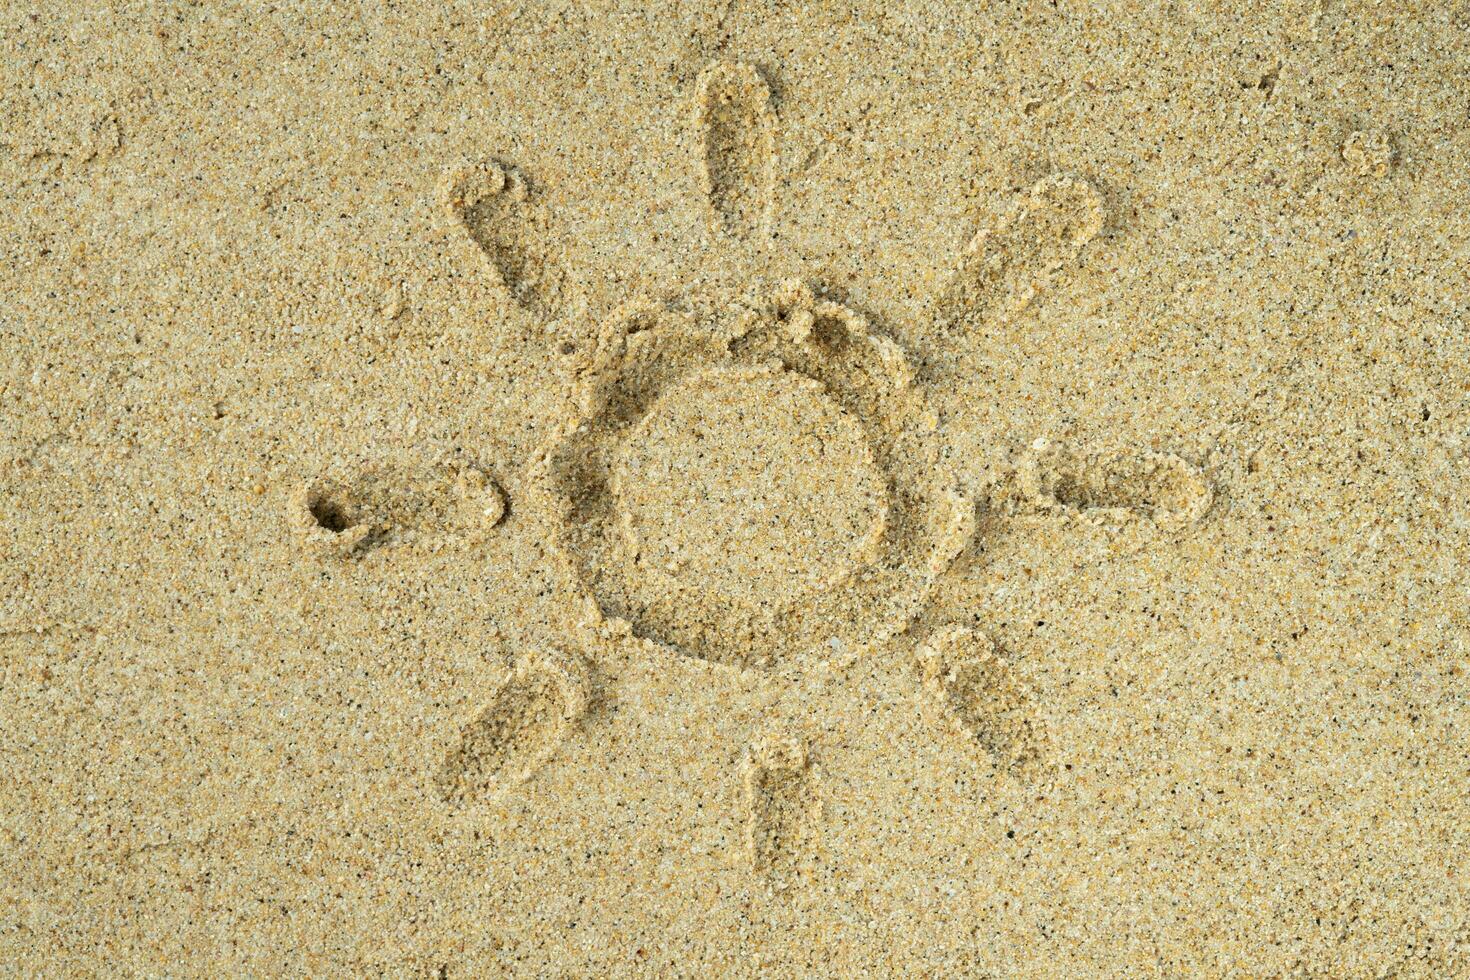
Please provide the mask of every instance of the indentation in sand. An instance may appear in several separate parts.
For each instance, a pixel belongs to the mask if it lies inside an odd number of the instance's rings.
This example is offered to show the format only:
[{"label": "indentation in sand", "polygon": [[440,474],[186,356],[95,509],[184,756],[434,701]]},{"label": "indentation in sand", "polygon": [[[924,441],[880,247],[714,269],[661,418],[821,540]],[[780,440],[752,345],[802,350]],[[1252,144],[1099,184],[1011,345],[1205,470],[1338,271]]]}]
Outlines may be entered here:
[{"label": "indentation in sand", "polygon": [[420,468],[389,466],[324,477],[307,486],[296,498],[293,519],[310,542],[329,552],[354,557],[381,546],[411,544],[453,537],[472,540],[499,524],[507,511],[503,489],[482,469],[473,465],[443,464]]},{"label": "indentation in sand", "polygon": [[1024,458],[1018,472],[1022,489],[1038,509],[1077,515],[1103,525],[1118,527],[1143,520],[1168,533],[1199,522],[1209,510],[1215,495],[1202,471],[1172,454],[1143,451],[1114,450],[1100,453],[1081,453],[1066,444],[1039,439]]},{"label": "indentation in sand", "polygon": [[1042,741],[1030,689],[997,654],[992,640],[978,631],[960,626],[949,626],[929,638],[919,649],[919,661],[924,684],[932,699],[950,721],[991,754],[999,770],[1018,771],[1038,762],[1041,756]]},{"label": "indentation in sand", "polygon": [[1025,309],[1068,266],[1076,262],[1084,247],[1100,232],[1105,218],[1101,197],[1088,181],[1069,175],[1054,175],[1035,183],[1016,212],[996,227],[980,230],[962,252],[959,264],[940,296],[940,306],[949,317],[1002,321]]},{"label": "indentation in sand", "polygon": [[566,292],[566,275],[550,235],[548,218],[527,178],[517,169],[489,160],[466,167],[449,178],[445,193],[447,205],[485,255],[505,289],[520,307],[538,316],[549,317],[560,313]]},{"label": "indentation in sand", "polygon": [[562,653],[547,653],[521,662],[509,678],[491,694],[485,707],[463,729],[457,744],[447,755],[435,779],[440,798],[454,806],[470,803],[528,779],[549,759],[588,710],[591,697],[590,683],[585,667],[575,657]]},{"label": "indentation in sand", "polygon": [[1202,522],[1215,506],[1214,484],[1204,471],[1176,455],[1129,448],[1081,448],[1047,439],[1038,439],[1027,449],[1014,469],[989,488],[985,527],[993,536],[992,560],[1006,552],[1003,541],[1029,548],[1062,549],[1056,556],[1077,568],[1132,555],[1166,542],[1181,540]]},{"label": "indentation in sand", "polygon": [[744,793],[746,848],[751,867],[768,881],[774,891],[783,891],[800,883],[803,867],[809,867],[817,850],[821,811],[821,804],[805,747],[798,737],[787,734],[765,736],[751,745],[744,761]]},{"label": "indentation in sand", "polygon": [[737,237],[748,237],[765,222],[771,206],[775,174],[775,128],[768,87],[755,67],[737,62],[716,62],[703,69],[696,83],[696,129],[704,191],[721,227]]},{"label": "indentation in sand", "polygon": [[693,656],[731,665],[762,667],[821,644],[858,652],[902,629],[972,531],[973,508],[938,459],[935,416],[912,386],[909,365],[896,344],[871,332],[863,318],[836,303],[818,300],[803,286],[788,283],[774,297],[727,300],[696,296],[679,307],[640,305],[614,315],[604,332],[601,354],[583,375],[581,406],[542,451],[532,474],[559,555],[609,625]]}]

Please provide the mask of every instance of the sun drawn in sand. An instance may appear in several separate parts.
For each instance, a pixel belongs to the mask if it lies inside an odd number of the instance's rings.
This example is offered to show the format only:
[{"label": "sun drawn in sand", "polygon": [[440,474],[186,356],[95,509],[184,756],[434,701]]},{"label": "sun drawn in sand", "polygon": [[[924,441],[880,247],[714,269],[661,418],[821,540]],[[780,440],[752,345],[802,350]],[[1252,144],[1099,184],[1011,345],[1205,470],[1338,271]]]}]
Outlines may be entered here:
[{"label": "sun drawn in sand", "polygon": [[[1171,455],[1086,452],[1042,442],[978,504],[945,466],[942,428],[906,353],[862,315],[799,280],[727,291],[692,289],[672,299],[631,299],[606,318],[577,370],[577,399],[530,465],[528,503],[543,520],[584,629],[555,649],[526,658],[462,727],[435,777],[442,800],[465,806],[529,777],[596,707],[591,670],[597,657],[632,643],[647,657],[696,657],[725,669],[770,672],[800,668],[806,657],[862,656],[909,628],[947,569],[977,533],[977,512],[1012,520],[1059,519],[1104,529],[1121,542],[1166,533],[1199,520],[1210,505],[1210,488],[1199,471]],[[1102,199],[1087,181],[1063,173],[1036,183],[1007,220],[978,233],[960,255],[933,308],[956,325],[1017,316],[1075,261],[1105,223]],[[721,61],[706,68],[695,82],[694,152],[711,232],[737,246],[774,222],[777,133],[770,93],[757,68]],[[1005,769],[1022,771],[1045,754],[1029,691],[982,632],[949,625],[923,639],[914,673],[929,705]],[[445,200],[512,301],[533,317],[554,318],[565,308],[569,283],[547,230],[550,222],[525,175],[510,165],[483,160],[451,175]],[[754,739],[745,757],[746,843],[752,868],[780,877],[819,821],[807,744],[787,731]],[[314,505],[359,547],[386,536],[384,528],[352,531],[352,495],[323,488]],[[481,480],[464,492],[500,520],[499,490]]]}]

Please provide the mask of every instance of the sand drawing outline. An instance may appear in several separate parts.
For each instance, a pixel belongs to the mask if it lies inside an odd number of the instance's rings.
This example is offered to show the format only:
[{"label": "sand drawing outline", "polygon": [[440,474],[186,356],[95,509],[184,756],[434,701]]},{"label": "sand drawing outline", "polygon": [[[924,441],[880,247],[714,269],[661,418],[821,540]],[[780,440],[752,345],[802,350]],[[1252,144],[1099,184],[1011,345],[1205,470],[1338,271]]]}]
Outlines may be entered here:
[{"label": "sand drawing outline", "polygon": [[589,710],[594,695],[588,668],[576,654],[553,649],[522,659],[463,727],[455,744],[448,750],[435,774],[435,788],[444,803],[457,807],[529,780],[553,755]]},{"label": "sand drawing outline", "polygon": [[1078,444],[1071,440],[1040,437],[1022,451],[1012,467],[990,485],[984,498],[983,532],[1007,532],[1020,535],[1048,529],[1066,531],[1072,544],[1072,568],[1081,569],[1112,561],[1181,540],[1218,509],[1220,502],[1211,472],[1175,453],[1159,452],[1124,444]]},{"label": "sand drawing outline", "polygon": [[793,732],[767,732],[748,745],[742,757],[743,848],[746,861],[774,894],[798,887],[809,874],[819,855],[822,805],[817,776],[806,742]]},{"label": "sand drawing outline", "polygon": [[[737,668],[770,668],[784,655],[824,646],[859,652],[900,632],[971,534],[974,506],[939,461],[936,418],[912,383],[912,370],[895,343],[871,333],[865,319],[842,305],[819,299],[801,283],[787,282],[771,296],[743,297],[696,314],[645,303],[612,318],[598,360],[590,369],[581,409],[544,448],[530,471],[540,507],[550,516],[556,554],[591,601],[596,627],[616,635],[629,635],[682,654]],[[676,570],[650,565],[631,537],[627,500],[638,488],[615,462],[622,438],[641,433],[640,422],[686,389],[682,381],[719,368],[729,377],[791,377],[825,399],[832,412],[866,438],[872,467],[888,490],[874,520],[852,550],[854,560],[842,568],[828,568],[820,588],[788,589],[743,602],[727,593],[710,597],[707,574],[683,581]]]},{"label": "sand drawing outline", "polygon": [[519,168],[490,158],[470,163],[450,172],[441,189],[442,200],[483,256],[490,271],[517,307],[534,316],[553,319],[562,313],[569,301],[572,285],[550,226],[549,217],[540,199],[540,192]]},{"label": "sand drawing outline", "polygon": [[990,755],[998,771],[1018,772],[1034,769],[1044,757],[1044,732],[1033,711],[1034,692],[1001,657],[992,638],[977,630],[953,624],[936,630],[918,646],[918,665],[929,704],[957,729]]},{"label": "sand drawing outline", "polygon": [[350,469],[335,466],[298,490],[292,499],[292,518],[308,547],[323,557],[357,561],[377,552],[454,541],[473,544],[481,541],[504,520],[509,502],[503,489],[485,467],[464,460],[450,459],[418,466],[387,464]]},{"label": "sand drawing outline", "polygon": [[742,62],[723,60],[706,65],[696,80],[694,129],[703,192],[709,203],[713,225],[737,238],[747,238],[766,227],[771,217],[776,175],[775,119],[771,109],[771,91],[757,68]]},{"label": "sand drawing outline", "polygon": [[[593,344],[573,357],[573,395],[526,467],[525,504],[566,584],[568,635],[528,657],[463,720],[433,778],[440,799],[452,807],[470,806],[531,778],[594,709],[589,672],[599,656],[636,657],[651,663],[691,662],[768,678],[834,652],[850,663],[911,628],[956,558],[994,522],[1059,521],[1123,542],[1171,540],[1203,520],[1214,500],[1209,480],[1199,469],[1171,454],[1038,441],[991,486],[967,491],[946,462],[943,428],[908,353],[863,315],[801,279],[718,287],[703,281],[674,296],[632,296],[598,323]],[[1020,317],[1078,262],[1107,225],[1105,199],[1085,177],[1060,172],[1036,181],[1009,215],[976,233],[931,301],[931,317],[954,331]],[[712,232],[740,247],[776,220],[777,120],[769,89],[755,66],[717,60],[695,80],[692,153]],[[1024,778],[1045,762],[1047,743],[1033,691],[980,630],[950,624],[918,638],[915,700],[989,759],[997,773]],[[442,193],[448,212],[485,258],[486,271],[521,311],[551,321],[564,313],[571,279],[532,180],[513,164],[488,160],[450,171]],[[821,839],[821,803],[808,740],[780,732],[753,739],[741,758],[744,862],[775,891],[798,887]],[[330,519],[356,534],[348,552],[371,545],[377,524]]]}]

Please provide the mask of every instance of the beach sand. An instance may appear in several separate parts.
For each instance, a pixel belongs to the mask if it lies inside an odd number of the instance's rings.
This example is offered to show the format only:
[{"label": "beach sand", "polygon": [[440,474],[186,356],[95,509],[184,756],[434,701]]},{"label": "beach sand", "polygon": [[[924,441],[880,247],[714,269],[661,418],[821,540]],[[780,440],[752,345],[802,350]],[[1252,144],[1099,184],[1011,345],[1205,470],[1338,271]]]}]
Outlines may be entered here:
[{"label": "beach sand", "polygon": [[11,6],[0,28],[0,247],[0,971],[7,975],[1470,976],[1470,617],[1465,581],[1470,549],[1470,5],[1317,1],[1272,5],[706,2],[639,4]]}]

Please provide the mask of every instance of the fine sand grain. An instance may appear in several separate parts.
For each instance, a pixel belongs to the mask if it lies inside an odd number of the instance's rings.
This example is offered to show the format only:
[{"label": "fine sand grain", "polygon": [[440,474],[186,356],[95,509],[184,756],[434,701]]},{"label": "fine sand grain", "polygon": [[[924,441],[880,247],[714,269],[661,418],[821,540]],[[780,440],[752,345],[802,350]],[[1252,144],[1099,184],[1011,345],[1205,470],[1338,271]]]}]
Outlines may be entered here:
[{"label": "fine sand grain", "polygon": [[1470,5],[1333,0],[1231,5],[690,2],[325,5],[9,6],[0,37],[0,974],[15,976],[1110,976],[1461,977],[1470,968]]}]

